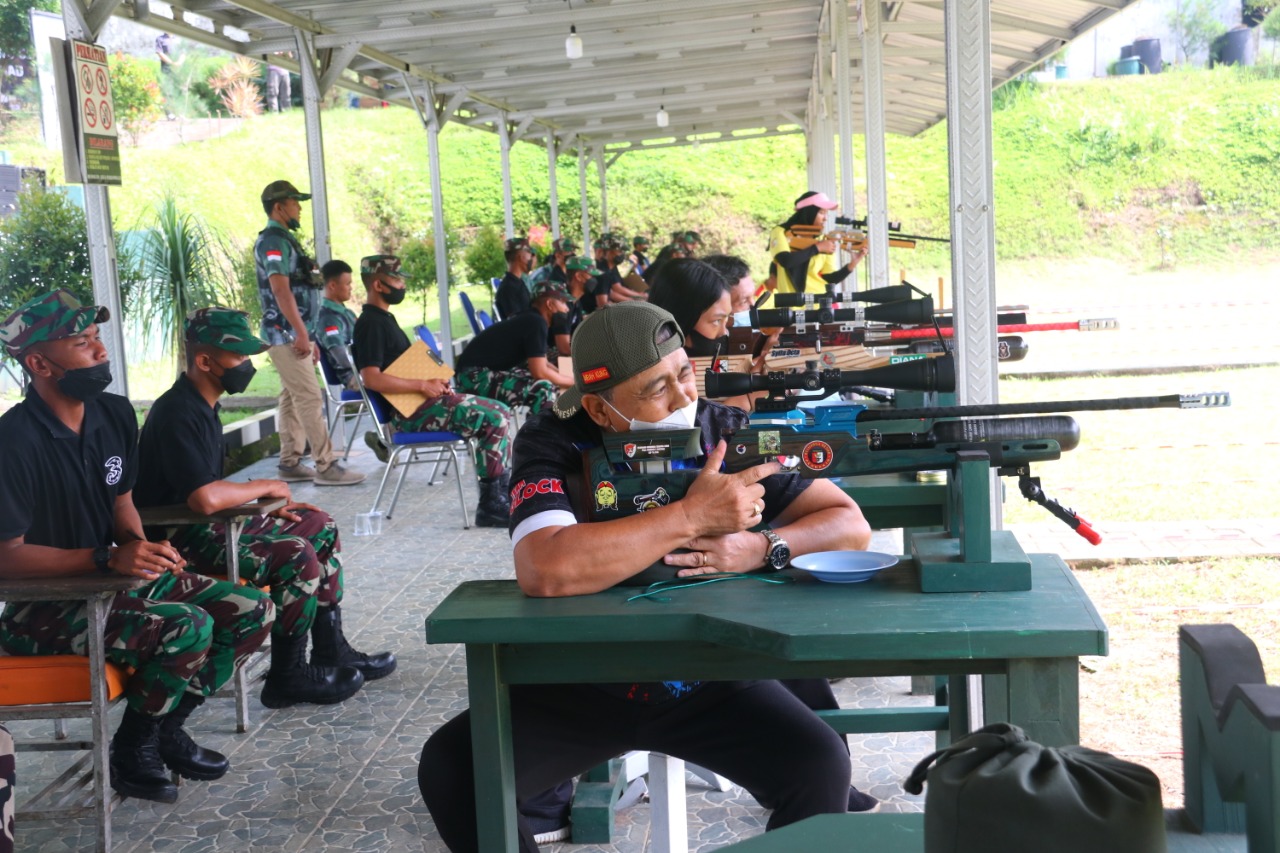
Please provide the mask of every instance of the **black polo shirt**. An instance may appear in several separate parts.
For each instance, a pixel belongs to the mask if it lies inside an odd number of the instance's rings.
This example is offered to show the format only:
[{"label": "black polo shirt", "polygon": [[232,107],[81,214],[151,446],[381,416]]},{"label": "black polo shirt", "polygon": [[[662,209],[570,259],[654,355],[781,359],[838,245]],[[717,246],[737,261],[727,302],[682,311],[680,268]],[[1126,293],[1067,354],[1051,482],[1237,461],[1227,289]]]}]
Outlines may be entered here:
[{"label": "black polo shirt", "polygon": [[138,432],[135,412],[126,398],[108,393],[86,402],[81,434],[77,434],[60,421],[32,387],[24,400],[0,418],[0,541],[23,537],[26,543],[66,549],[98,547],[114,542],[115,500],[134,489],[138,466],[136,449]]},{"label": "black polo shirt", "polygon": [[500,319],[507,319],[515,316],[529,308],[531,304],[531,293],[523,278],[507,272],[501,281],[495,295],[494,304],[500,315]]},{"label": "black polo shirt", "polygon": [[220,405],[211,406],[183,373],[170,389],[159,397],[150,411],[141,432],[138,481],[134,498],[136,506],[147,507],[186,503],[191,493],[208,484],[223,479],[224,445],[222,428],[218,415]]},{"label": "black polo shirt", "polygon": [[[391,313],[375,305],[365,304],[355,324],[353,335],[353,354],[355,365],[358,371],[368,367],[376,367],[383,371],[411,346],[410,340]],[[385,411],[392,414],[395,410],[377,392],[369,391],[381,400]]]},{"label": "black polo shirt", "polygon": [[503,371],[526,366],[529,358],[546,357],[549,331],[547,322],[536,311],[526,311],[483,330],[471,340],[457,360],[456,367],[459,371],[474,368],[487,368],[493,370]]}]

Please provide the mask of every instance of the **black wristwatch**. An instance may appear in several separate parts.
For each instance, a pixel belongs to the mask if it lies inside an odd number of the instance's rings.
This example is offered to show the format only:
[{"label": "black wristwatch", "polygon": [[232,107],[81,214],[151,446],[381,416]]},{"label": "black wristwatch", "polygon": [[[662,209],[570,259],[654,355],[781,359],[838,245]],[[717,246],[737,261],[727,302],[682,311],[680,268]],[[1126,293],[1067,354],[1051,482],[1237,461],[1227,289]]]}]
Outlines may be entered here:
[{"label": "black wristwatch", "polygon": [[92,552],[92,558],[95,568],[103,574],[110,574],[112,570],[109,564],[112,555],[110,547],[105,545],[95,548]]},{"label": "black wristwatch", "polygon": [[763,528],[760,532],[765,536],[769,543],[765,561],[765,568],[775,572],[787,566],[791,558],[791,553],[788,544],[775,532],[769,528]]}]

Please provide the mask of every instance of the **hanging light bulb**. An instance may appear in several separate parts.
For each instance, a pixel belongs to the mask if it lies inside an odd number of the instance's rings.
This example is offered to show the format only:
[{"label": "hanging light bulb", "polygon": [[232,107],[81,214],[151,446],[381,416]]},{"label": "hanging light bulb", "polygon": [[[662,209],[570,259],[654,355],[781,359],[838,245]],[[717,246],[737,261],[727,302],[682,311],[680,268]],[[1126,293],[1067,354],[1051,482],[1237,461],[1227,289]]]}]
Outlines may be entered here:
[{"label": "hanging light bulb", "polygon": [[565,41],[565,50],[567,58],[572,60],[582,58],[583,54],[583,40],[576,32],[576,25],[571,25],[570,34]]},{"label": "hanging light bulb", "polygon": [[669,125],[669,116],[663,105],[660,107],[655,116],[657,127],[664,128]]}]

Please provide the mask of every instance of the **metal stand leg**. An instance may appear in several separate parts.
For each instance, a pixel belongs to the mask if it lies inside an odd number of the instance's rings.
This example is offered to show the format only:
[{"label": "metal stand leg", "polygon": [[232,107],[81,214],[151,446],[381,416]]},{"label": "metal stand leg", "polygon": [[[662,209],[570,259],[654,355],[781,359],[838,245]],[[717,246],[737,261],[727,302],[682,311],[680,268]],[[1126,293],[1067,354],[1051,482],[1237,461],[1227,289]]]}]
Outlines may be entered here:
[{"label": "metal stand leg", "polygon": [[109,751],[110,737],[108,711],[108,689],[105,672],[105,651],[104,640],[106,615],[114,595],[107,594],[88,602],[88,643],[89,649],[93,741],[93,792],[98,833],[97,846],[98,853],[109,853],[112,844],[111,819],[113,793],[110,784]]},{"label": "metal stand leg", "polygon": [[[227,558],[228,580],[234,584],[240,584],[240,578],[238,552],[238,543],[244,524],[242,519],[234,518],[228,520],[225,525],[225,543]],[[245,664],[236,668],[233,677],[238,733],[247,733],[249,724],[248,697],[248,687],[245,669],[248,665],[247,660]]]}]

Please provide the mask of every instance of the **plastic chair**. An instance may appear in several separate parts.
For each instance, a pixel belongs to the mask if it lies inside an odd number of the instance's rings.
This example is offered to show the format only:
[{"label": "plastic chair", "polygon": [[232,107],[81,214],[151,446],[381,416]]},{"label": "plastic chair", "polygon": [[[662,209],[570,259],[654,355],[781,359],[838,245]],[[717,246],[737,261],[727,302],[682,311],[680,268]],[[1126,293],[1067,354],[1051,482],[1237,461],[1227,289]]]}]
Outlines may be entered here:
[{"label": "plastic chair", "polygon": [[[335,434],[339,421],[343,423],[344,434],[347,438],[343,460],[348,458],[361,421],[366,410],[364,399],[360,392],[351,390],[341,384],[326,354],[322,351],[318,362],[321,379],[326,391],[325,406],[330,422],[329,432],[331,441]],[[355,413],[355,418],[348,431],[349,414]]]},{"label": "plastic chair", "polygon": [[476,312],[478,324],[482,330],[490,327],[495,324],[493,318],[485,311],[482,309]]},{"label": "plastic chair", "polygon": [[[470,448],[470,444],[462,435],[452,432],[419,432],[413,433],[396,431],[390,423],[390,414],[382,400],[370,392],[361,381],[361,392],[376,426],[379,442],[387,451],[388,459],[371,512],[376,512],[393,469],[400,465],[401,469],[386,515],[387,520],[392,517],[409,465],[417,463],[432,463],[433,467],[428,481],[429,485],[436,485],[436,474],[442,461],[446,463],[444,475],[448,474],[450,460],[458,475],[455,479],[465,529],[469,529],[470,521],[461,479],[463,468],[458,455],[459,445]],[[419,336],[431,347],[434,341],[427,338],[431,333],[423,326],[419,326]]]},{"label": "plastic chair", "polygon": [[476,312],[468,295],[459,289],[459,298],[472,330],[474,334],[478,335],[483,328],[477,319]]},{"label": "plastic chair", "polygon": [[[0,714],[6,721],[55,719],[54,739],[17,742],[18,751],[83,751],[66,771],[53,782],[15,807],[16,820],[58,820],[92,814],[97,826],[97,851],[105,853],[111,849],[111,811],[121,797],[111,790],[108,756],[110,738],[108,706],[122,695],[129,671],[105,660],[104,633],[111,602],[118,593],[143,585],[142,580],[117,576],[79,577],[50,581],[38,580],[0,581],[0,600],[12,602],[46,600],[87,602],[88,655],[0,656]],[[84,717],[91,723],[89,740],[68,741],[65,720]]]},{"label": "plastic chair", "polygon": [[417,335],[437,357],[440,357],[440,350],[436,338],[429,328],[425,325],[417,325],[414,330]]}]

